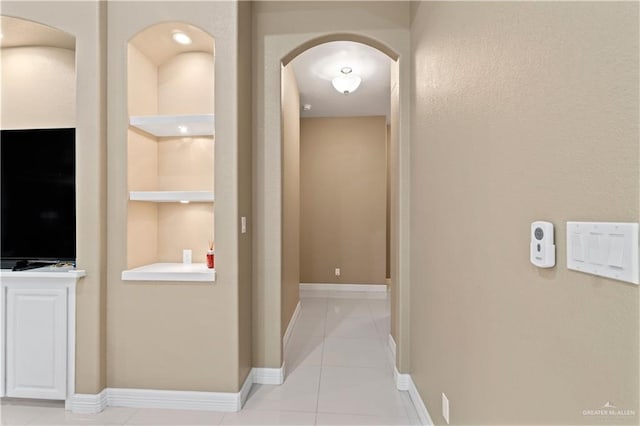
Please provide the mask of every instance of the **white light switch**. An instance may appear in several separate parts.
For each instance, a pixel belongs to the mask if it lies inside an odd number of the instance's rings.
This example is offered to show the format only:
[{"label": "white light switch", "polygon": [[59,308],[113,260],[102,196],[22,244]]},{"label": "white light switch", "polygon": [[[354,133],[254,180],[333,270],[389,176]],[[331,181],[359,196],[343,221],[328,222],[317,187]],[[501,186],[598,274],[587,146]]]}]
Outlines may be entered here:
[{"label": "white light switch", "polygon": [[621,268],[623,267],[624,245],[624,235],[620,234],[612,234],[610,238],[609,255],[607,264],[612,267]]},{"label": "white light switch", "polygon": [[567,222],[567,268],[573,270],[606,277],[636,284],[640,284],[639,263],[639,240],[638,236],[639,228],[638,223],[583,222]]},{"label": "white light switch", "polygon": [[245,216],[242,216],[241,219],[241,233],[243,234],[247,232],[247,221]]},{"label": "white light switch", "polygon": [[600,234],[591,233],[586,236],[588,243],[588,259],[589,263],[596,264],[602,264],[601,260],[600,245]]},{"label": "white light switch", "polygon": [[582,234],[572,233],[570,239],[570,243],[572,247],[573,251],[572,259],[576,261],[583,262],[585,261],[584,247]]}]

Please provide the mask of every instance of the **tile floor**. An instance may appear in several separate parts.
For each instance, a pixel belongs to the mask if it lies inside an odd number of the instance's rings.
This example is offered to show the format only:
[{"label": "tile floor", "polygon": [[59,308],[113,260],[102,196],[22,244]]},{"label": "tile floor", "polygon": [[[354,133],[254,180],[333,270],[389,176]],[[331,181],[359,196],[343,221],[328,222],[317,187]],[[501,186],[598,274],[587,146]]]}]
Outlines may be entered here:
[{"label": "tile floor", "polygon": [[252,425],[419,425],[418,416],[407,393],[396,391],[393,376],[393,361],[387,345],[389,330],[389,301],[386,294],[372,295],[328,291],[301,293],[301,311],[285,352],[286,378],[284,385],[254,385],[242,411],[237,413],[110,407],[98,415],[83,415],[66,412],[60,402],[25,401],[16,399],[3,401],[1,407],[1,425]]}]

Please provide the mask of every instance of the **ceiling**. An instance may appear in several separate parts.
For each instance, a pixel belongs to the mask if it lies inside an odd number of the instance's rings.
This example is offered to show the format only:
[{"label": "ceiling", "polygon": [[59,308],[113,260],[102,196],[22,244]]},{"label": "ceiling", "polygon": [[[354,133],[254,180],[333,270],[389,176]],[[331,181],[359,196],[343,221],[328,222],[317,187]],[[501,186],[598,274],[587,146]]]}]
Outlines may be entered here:
[{"label": "ceiling", "polygon": [[[160,65],[169,59],[181,53],[190,52],[201,52],[214,53],[214,40],[212,36],[198,28],[184,23],[176,22],[165,22],[147,28],[140,32],[131,39],[131,43],[156,65]],[[186,34],[192,39],[192,43],[188,45],[181,45],[172,40],[173,31],[180,31]]]},{"label": "ceiling", "polygon": [[[390,58],[376,49],[360,43],[348,41],[337,41],[319,45],[303,52],[291,62],[295,73],[300,93],[301,108],[304,104],[310,104],[312,108],[309,112],[301,109],[301,117],[331,117],[384,115],[389,117],[390,109]],[[347,95],[338,92],[333,88],[331,80],[339,75],[341,68],[346,66],[351,67],[354,74],[358,75],[363,79],[357,90]]]},{"label": "ceiling", "polygon": [[0,16],[0,32],[3,36],[0,40],[0,47],[4,48],[32,46],[44,46],[75,50],[75,36],[58,29],[30,21],[6,16]]}]

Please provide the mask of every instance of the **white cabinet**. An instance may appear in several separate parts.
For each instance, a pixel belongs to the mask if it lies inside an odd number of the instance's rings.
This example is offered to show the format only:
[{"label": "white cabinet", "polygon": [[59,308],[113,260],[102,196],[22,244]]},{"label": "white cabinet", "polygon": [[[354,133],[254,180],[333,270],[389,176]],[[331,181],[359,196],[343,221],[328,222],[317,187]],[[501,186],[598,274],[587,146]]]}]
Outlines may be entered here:
[{"label": "white cabinet", "polygon": [[66,399],[67,356],[67,291],[63,288],[7,288],[6,297],[6,395],[10,397],[21,397],[51,399]]},{"label": "white cabinet", "polygon": [[75,292],[77,280],[85,275],[85,271],[55,271],[47,268],[22,272],[0,270],[0,396],[27,398],[66,400],[71,397],[75,390]]}]

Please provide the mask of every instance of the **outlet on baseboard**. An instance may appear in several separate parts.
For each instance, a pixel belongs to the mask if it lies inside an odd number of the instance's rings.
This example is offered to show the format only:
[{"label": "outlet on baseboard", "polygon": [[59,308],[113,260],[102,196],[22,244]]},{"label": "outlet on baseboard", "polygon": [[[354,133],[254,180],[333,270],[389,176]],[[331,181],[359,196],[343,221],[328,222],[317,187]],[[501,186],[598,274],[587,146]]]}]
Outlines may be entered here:
[{"label": "outlet on baseboard", "polygon": [[335,268],[335,276],[338,277],[341,275],[341,269],[339,268]]},{"label": "outlet on baseboard", "polygon": [[445,394],[443,392],[442,394],[442,414],[447,424],[451,423],[450,422],[449,401]]}]

